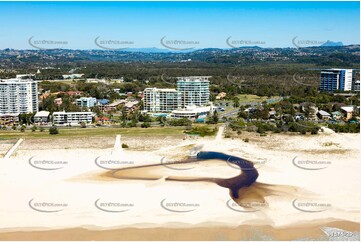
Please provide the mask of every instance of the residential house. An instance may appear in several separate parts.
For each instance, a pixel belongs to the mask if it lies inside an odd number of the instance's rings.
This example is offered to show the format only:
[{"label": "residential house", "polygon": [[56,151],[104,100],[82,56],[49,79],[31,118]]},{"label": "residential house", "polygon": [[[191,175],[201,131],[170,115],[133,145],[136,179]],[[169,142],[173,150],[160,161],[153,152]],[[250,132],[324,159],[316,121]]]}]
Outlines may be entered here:
[{"label": "residential house", "polygon": [[216,100],[220,100],[224,98],[225,96],[226,98],[226,93],[225,92],[221,92],[216,96]]},{"label": "residential house", "polygon": [[304,116],[308,117],[309,120],[317,120],[317,116],[318,110],[317,106],[313,103],[309,102],[302,102],[304,103],[300,103],[300,105],[301,111],[305,113],[306,115]]},{"label": "residential house", "polygon": [[332,119],[335,120],[341,120],[343,118],[343,114],[339,111],[334,111],[336,112],[332,112],[331,115]]},{"label": "residential house", "polygon": [[323,110],[319,110],[317,114],[318,117],[323,120],[329,120],[331,118],[331,114]]},{"label": "residential house", "polygon": [[341,106],[341,111],[344,115],[345,119],[345,121],[347,121],[352,118],[353,110],[354,112],[354,107],[352,106],[343,106],[342,108]]}]

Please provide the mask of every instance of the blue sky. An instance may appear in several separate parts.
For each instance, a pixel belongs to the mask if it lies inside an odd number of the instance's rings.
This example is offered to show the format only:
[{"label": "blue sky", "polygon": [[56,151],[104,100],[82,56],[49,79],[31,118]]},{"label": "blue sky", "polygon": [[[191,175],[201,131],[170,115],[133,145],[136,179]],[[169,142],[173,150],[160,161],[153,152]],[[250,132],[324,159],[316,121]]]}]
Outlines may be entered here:
[{"label": "blue sky", "polygon": [[360,2],[355,2],[0,2],[0,48],[32,49],[28,42],[29,38],[33,36],[33,40],[44,40],[63,41],[67,42],[64,48],[77,49],[100,49],[94,43],[95,37],[106,40],[129,41],[133,43],[129,47],[140,48],[151,47],[164,48],[159,40],[166,35],[166,40],[177,40],[192,41],[195,48],[206,48],[210,47],[227,48],[226,38],[232,36],[231,40],[259,42],[261,47],[292,47],[292,39],[297,36],[297,40],[304,41],[340,41],[346,44],[359,44],[360,27],[359,23]]}]

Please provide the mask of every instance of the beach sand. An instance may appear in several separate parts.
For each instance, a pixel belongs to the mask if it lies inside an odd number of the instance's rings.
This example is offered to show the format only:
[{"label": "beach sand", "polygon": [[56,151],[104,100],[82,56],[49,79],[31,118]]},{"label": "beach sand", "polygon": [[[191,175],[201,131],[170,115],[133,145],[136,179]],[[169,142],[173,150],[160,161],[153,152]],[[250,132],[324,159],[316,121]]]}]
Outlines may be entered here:
[{"label": "beach sand", "polygon": [[[141,137],[124,137],[131,146],[122,152],[111,149],[114,139],[104,137],[103,148],[86,148],[71,140],[46,145],[46,149],[41,149],[43,140],[25,140],[10,159],[0,159],[0,240],[280,240],[311,239],[326,240],[331,239],[322,231],[323,227],[338,228],[359,236],[360,171],[360,134],[340,134],[325,132],[318,135],[271,134],[263,138],[256,134],[243,132],[238,139],[207,138],[191,139],[174,138],[170,140],[154,139],[143,146]],[[197,161],[193,163],[177,164],[166,163],[186,158],[195,145],[202,145],[202,151],[216,151],[244,158],[253,161],[259,173],[257,181],[250,186],[239,190],[239,199],[232,198],[228,189],[211,182],[168,181],[168,177],[195,178],[230,178],[238,175],[240,170],[226,162],[217,160]],[[127,168],[126,177],[109,176],[109,173],[118,174],[111,169]],[[156,165],[146,168],[136,168],[151,164]],[[40,161],[53,161],[51,165]],[[249,138],[249,142],[243,142],[243,138]],[[86,141],[92,143],[92,137]]]}]

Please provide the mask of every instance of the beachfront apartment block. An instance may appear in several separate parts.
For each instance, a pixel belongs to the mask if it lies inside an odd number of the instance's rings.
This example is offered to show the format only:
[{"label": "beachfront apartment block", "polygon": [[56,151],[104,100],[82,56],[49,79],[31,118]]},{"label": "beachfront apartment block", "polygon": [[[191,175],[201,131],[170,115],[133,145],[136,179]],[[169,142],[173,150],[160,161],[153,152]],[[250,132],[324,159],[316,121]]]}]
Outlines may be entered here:
[{"label": "beachfront apartment block", "polygon": [[166,89],[150,88],[146,88],[143,93],[143,98],[144,110],[150,112],[170,112],[178,108],[181,104],[181,93],[179,92],[175,89]]},{"label": "beachfront apartment block", "polygon": [[143,93],[144,111],[157,113],[167,113],[171,112],[175,110],[183,110],[189,107],[203,107],[209,105],[210,94],[209,87],[209,81],[207,76],[194,76],[190,77],[178,77],[177,84],[177,89],[165,88],[166,89],[154,88],[146,88]]},{"label": "beachfront apartment block", "polygon": [[177,84],[177,91],[180,92],[181,98],[181,108],[185,108],[188,106],[196,106],[200,107],[208,105],[210,99],[210,95],[209,84],[208,76],[193,76],[189,77],[178,77]]},{"label": "beachfront apartment block", "polygon": [[97,99],[92,97],[82,97],[78,99],[76,99],[76,105],[82,107],[90,108],[95,106],[97,102]]},{"label": "beachfront apartment block", "polygon": [[82,123],[80,122],[88,123],[92,123],[95,116],[95,113],[91,112],[67,112],[64,111],[60,112],[54,112],[53,115],[53,124],[56,125],[74,125]]},{"label": "beachfront apartment block", "polygon": [[349,91],[353,90],[353,83],[354,79],[353,74],[353,70],[351,69],[339,69],[333,68],[331,69],[326,69],[321,71],[320,78],[320,90],[323,91],[333,92],[338,90],[343,91]]},{"label": "beachfront apartment block", "polygon": [[16,78],[12,79],[0,79],[0,115],[19,114],[23,114],[30,113],[38,111],[38,83],[31,79],[25,79]]}]

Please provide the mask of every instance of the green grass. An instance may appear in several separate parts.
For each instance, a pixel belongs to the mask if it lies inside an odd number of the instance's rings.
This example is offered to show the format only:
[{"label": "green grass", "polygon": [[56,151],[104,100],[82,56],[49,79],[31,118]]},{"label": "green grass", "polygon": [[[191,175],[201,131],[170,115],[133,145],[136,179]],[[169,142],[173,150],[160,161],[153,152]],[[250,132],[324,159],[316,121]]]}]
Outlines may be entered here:
[{"label": "green grass", "polygon": [[[236,96],[240,99],[240,102],[262,102],[267,100],[269,98],[265,96],[260,97],[262,96],[253,95],[251,94],[240,94]],[[271,99],[280,97],[278,96],[272,96]]]},{"label": "green grass", "polygon": [[50,135],[47,128],[43,133],[38,130],[35,132],[31,132],[31,130],[26,130],[25,132],[21,132],[18,130],[14,131],[12,130],[6,131],[0,130],[0,140],[3,139],[24,138],[28,139],[35,138],[68,138],[91,137],[98,136],[96,137],[113,136],[117,134],[124,135],[125,137],[142,136],[146,137],[157,136],[183,136],[183,129],[178,127],[169,127],[160,128],[162,127],[146,128],[107,128],[103,127],[93,128],[69,128],[63,129],[58,126],[59,134],[57,135]]}]

